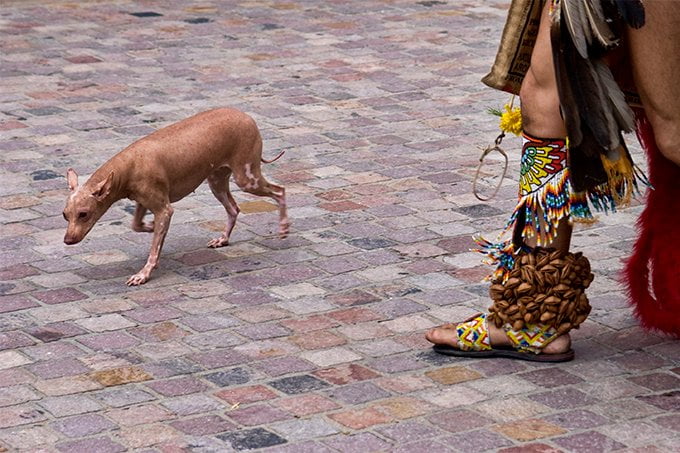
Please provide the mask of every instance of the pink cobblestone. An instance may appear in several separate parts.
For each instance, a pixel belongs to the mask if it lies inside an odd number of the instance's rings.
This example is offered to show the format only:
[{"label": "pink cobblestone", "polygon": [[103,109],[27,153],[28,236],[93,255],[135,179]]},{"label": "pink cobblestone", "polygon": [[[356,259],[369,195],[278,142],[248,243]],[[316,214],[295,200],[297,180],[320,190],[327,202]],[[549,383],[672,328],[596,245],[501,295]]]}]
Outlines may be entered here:
[{"label": "pink cobblestone", "polygon": [[[0,47],[0,451],[149,452],[272,450],[281,452],[380,451],[516,451],[677,450],[679,350],[677,341],[645,332],[637,324],[615,277],[633,241],[640,201],[590,226],[577,225],[572,247],[589,255],[596,278],[588,291],[594,312],[572,337],[575,362],[548,365],[506,360],[467,360],[434,354],[422,333],[431,326],[459,319],[488,308],[487,267],[471,253],[473,233],[495,234],[515,204],[520,140],[509,136],[502,142],[510,159],[509,177],[491,203],[480,203],[470,192],[480,149],[498,136],[498,121],[486,110],[504,106],[510,96],[484,87],[480,81],[492,64],[510,0],[320,2],[312,0],[236,2],[162,0],[93,2],[12,0],[3,3]],[[208,249],[205,244],[224,227],[226,213],[205,183],[177,204],[158,268],[143,287],[127,287],[124,282],[146,261],[152,235],[129,231],[135,203],[126,199],[114,204],[78,246],[64,246],[63,205],[69,193],[64,175],[69,166],[81,173],[80,184],[113,154],[149,133],[199,111],[230,105],[251,114],[261,131],[265,159],[286,151],[279,161],[261,166],[268,180],[285,186],[292,232],[280,240],[274,204],[233,189],[234,200],[243,207],[228,247]],[[644,157],[632,136],[625,137],[636,162],[644,166]]]}]

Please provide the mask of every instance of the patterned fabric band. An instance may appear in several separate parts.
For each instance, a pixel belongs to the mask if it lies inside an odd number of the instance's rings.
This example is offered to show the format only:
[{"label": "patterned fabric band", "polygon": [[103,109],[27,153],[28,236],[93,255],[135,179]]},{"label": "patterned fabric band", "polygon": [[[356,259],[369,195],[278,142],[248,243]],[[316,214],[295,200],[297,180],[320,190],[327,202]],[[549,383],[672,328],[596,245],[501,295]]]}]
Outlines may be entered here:
[{"label": "patterned fabric band", "polygon": [[529,137],[527,134],[522,134],[523,144],[520,168],[520,174],[519,195],[520,199],[540,190],[546,184],[555,177],[560,177],[566,168],[567,154],[565,147],[565,140],[555,139],[541,139]]},{"label": "patterned fabric band", "polygon": [[[518,330],[509,324],[505,324],[503,328],[513,347],[518,350],[523,352],[540,353],[543,348],[559,335],[557,330],[551,326],[539,324],[528,324]],[[458,338],[458,348],[463,351],[486,351],[492,349],[489,336],[487,314],[480,314],[474,318],[457,325],[456,330]]]},{"label": "patterned fabric band", "polygon": [[525,239],[535,237],[538,247],[548,244],[556,237],[558,224],[563,218],[568,217],[575,221],[586,222],[594,221],[585,193],[575,193],[571,188],[567,163],[567,141],[563,139],[549,139],[533,137],[523,132],[523,144],[520,172],[519,200],[501,235],[510,230],[514,231],[514,236],[520,240],[492,243],[480,237],[474,239],[480,247],[479,251],[487,255],[490,262],[498,265],[490,279],[497,281],[506,281],[514,264],[517,254],[528,249],[524,244]]},{"label": "patterned fabric band", "polygon": [[490,350],[491,348],[488,332],[487,315],[485,314],[480,314],[480,315],[470,320],[464,322],[457,325],[458,346],[460,350],[467,351],[471,350],[476,351]]},{"label": "patterned fabric band", "polygon": [[504,327],[506,334],[515,348],[521,351],[534,353],[538,354],[548,344],[556,337],[557,330],[553,327],[539,324],[532,325],[528,324],[523,328],[519,330],[515,330],[507,323]]}]

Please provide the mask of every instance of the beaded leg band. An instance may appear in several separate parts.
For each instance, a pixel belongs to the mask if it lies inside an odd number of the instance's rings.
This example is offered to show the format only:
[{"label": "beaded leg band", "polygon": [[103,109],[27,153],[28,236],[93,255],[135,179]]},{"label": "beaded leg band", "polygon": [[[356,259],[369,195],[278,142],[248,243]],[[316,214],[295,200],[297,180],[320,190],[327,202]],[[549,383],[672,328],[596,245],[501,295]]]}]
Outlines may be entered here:
[{"label": "beaded leg band", "polygon": [[530,250],[523,244],[526,239],[535,237],[539,246],[549,243],[556,237],[559,222],[567,218],[573,221],[588,222],[594,220],[588,205],[586,194],[574,192],[571,187],[567,162],[566,140],[537,138],[524,133],[520,173],[519,200],[501,235],[510,230],[514,233],[512,239],[498,243],[493,243],[477,237],[476,241],[480,247],[480,252],[485,253],[497,267],[491,279],[504,281],[508,279],[518,254]]},{"label": "beaded leg band", "polygon": [[[555,338],[580,325],[592,310],[584,291],[590,284],[593,278],[588,260],[581,254],[564,253],[540,247],[555,240],[560,222],[566,220],[585,222],[593,220],[586,193],[573,191],[567,161],[567,141],[562,139],[545,139],[529,136],[525,132],[522,152],[518,203],[503,232],[513,229],[512,239],[496,244],[479,239],[481,250],[498,266],[491,279],[490,295],[493,301],[487,321],[503,328],[516,349],[537,352]],[[526,238],[536,238],[539,247],[533,249],[525,245]]]},{"label": "beaded leg band", "polygon": [[645,178],[635,174],[629,156],[624,147],[625,155],[613,162],[601,155],[603,168],[607,174],[607,183],[597,185],[580,192],[574,189],[568,164],[568,141],[564,139],[554,139],[533,137],[525,132],[523,136],[524,143],[521,162],[519,200],[503,231],[500,236],[511,230],[513,234],[512,240],[493,243],[480,237],[475,238],[481,252],[487,255],[490,263],[498,265],[491,278],[506,281],[509,273],[513,267],[516,255],[529,249],[523,245],[525,239],[535,237],[539,246],[549,244],[556,237],[558,225],[562,219],[568,218],[570,222],[591,223],[595,221],[590,207],[602,212],[615,211],[617,205],[625,205],[637,191],[637,177],[646,185]]},{"label": "beaded leg band", "polygon": [[579,326],[587,317],[591,309],[585,290],[593,280],[589,260],[580,253],[564,253],[551,249],[537,248],[530,252],[522,253],[515,262],[508,279],[505,283],[497,282],[490,286],[490,295],[493,301],[488,319],[498,327],[504,327],[512,341],[515,336],[517,342],[525,341],[528,350],[532,350],[531,338],[536,335],[547,335],[549,340]]},{"label": "beaded leg band", "polygon": [[525,133],[522,138],[524,142],[522,151],[519,187],[519,200],[514,212],[508,222],[507,229],[514,225],[515,241],[516,245],[526,238],[536,237],[539,246],[549,243],[556,236],[559,223],[562,219],[568,216],[581,219],[589,219],[593,217],[588,209],[585,194],[575,193],[571,187],[567,159],[566,139],[548,139],[533,137]]}]

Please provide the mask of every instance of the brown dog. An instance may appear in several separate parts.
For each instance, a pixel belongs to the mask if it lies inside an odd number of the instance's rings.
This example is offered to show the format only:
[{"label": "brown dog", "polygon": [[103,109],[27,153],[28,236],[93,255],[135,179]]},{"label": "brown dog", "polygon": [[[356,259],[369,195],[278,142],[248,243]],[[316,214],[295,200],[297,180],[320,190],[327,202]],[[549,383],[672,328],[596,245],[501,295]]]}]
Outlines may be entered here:
[{"label": "brown dog", "polygon": [[[229,190],[229,179],[233,172],[235,182],[242,190],[256,195],[273,197],[279,208],[279,235],[284,238],[289,231],[284,188],[266,181],[259,170],[261,161],[267,163],[277,159],[281,154],[271,161],[261,160],[262,140],[254,120],[244,113],[233,109],[223,108],[201,113],[159,130],[129,146],[105,163],[79,188],[77,172],[68,168],[67,179],[70,192],[63,214],[69,224],[63,241],[67,244],[76,244],[84,238],[97,221],[115,201],[125,198],[137,201],[132,226],[133,231],[154,232],[148,261],[139,272],[128,279],[127,285],[141,285],[148,280],[152,271],[158,266],[159,256],[173,213],[172,204],[194,191],[206,178],[213,193],[227,211],[226,227],[221,236],[209,242],[208,247],[219,247],[227,245],[239,211],[238,207]],[[153,224],[145,224],[142,219],[148,209],[154,214]]]}]

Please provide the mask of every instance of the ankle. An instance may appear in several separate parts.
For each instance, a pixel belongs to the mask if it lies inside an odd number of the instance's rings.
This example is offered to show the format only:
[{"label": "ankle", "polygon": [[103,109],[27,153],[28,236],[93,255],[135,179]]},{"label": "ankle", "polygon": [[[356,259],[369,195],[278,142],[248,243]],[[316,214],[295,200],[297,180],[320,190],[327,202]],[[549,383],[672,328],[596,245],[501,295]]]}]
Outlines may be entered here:
[{"label": "ankle", "polygon": [[543,352],[547,354],[553,354],[560,353],[568,351],[571,347],[571,341],[569,333],[567,333],[557,337],[553,340],[547,345],[543,348]]},{"label": "ankle", "polygon": [[[562,353],[568,351],[571,346],[571,342],[569,333],[565,333],[565,334],[554,337],[546,346],[541,349],[541,352],[548,354],[553,354]],[[504,328],[499,328],[492,324],[488,324],[488,329],[491,347],[508,346],[513,345]]]}]

